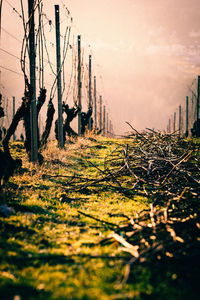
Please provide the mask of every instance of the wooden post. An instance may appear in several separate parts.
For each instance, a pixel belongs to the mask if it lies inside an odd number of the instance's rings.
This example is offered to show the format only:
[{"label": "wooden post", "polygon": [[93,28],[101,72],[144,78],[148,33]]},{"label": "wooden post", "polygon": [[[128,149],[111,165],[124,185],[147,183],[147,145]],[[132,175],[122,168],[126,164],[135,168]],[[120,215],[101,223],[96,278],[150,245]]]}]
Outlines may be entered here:
[{"label": "wooden post", "polygon": [[82,108],[81,99],[81,84],[82,86],[81,81],[81,37],[82,36],[78,35],[78,65],[78,106],[80,110],[79,109],[78,116],[78,135],[81,135],[81,112]]},{"label": "wooden post", "polygon": [[106,108],[104,104],[103,109],[103,136],[105,136],[105,135],[106,129],[105,131],[106,127],[106,119],[105,121],[106,115]]},{"label": "wooden post", "polygon": [[[13,119],[15,115],[15,98],[13,95]],[[13,137],[13,141],[17,140],[16,139],[16,136],[14,132]]]},{"label": "wooden post", "polygon": [[173,123],[174,127],[174,133],[176,130],[176,112],[174,112],[174,125]]},{"label": "wooden post", "polygon": [[[89,55],[89,108],[93,107],[92,106],[92,101],[91,86],[91,55]],[[89,124],[89,128],[90,132],[92,130],[91,123],[91,118],[90,116],[89,121],[88,126]]]},{"label": "wooden post", "polygon": [[188,110],[189,103],[189,99],[187,95],[186,98],[186,134],[185,134],[187,138],[189,134],[189,129],[188,131],[189,125],[189,108]]},{"label": "wooden post", "polygon": [[99,114],[100,112],[99,119],[99,128],[101,132],[102,128],[102,96],[100,96],[100,103]]},{"label": "wooden post", "polygon": [[197,95],[197,115],[196,119],[198,120],[200,118],[199,113],[200,106],[199,108],[200,102],[200,76],[198,76],[198,80]]},{"label": "wooden post", "polygon": [[108,136],[108,129],[109,123],[108,116],[108,112],[107,112],[106,125],[106,136]]},{"label": "wooden post", "polygon": [[32,88],[33,92],[33,95],[31,101],[30,113],[31,129],[31,161],[33,162],[37,162],[38,158],[38,153],[37,132],[37,118],[36,97],[36,73],[35,75],[36,64],[35,59],[36,61],[35,44],[35,34],[34,13],[34,1],[32,0],[28,0],[28,4],[29,24],[29,54],[30,74],[30,84]]},{"label": "wooden post", "polygon": [[181,128],[182,130],[181,125],[181,104],[179,107],[179,139],[181,136]]},{"label": "wooden post", "polygon": [[192,92],[191,101],[191,109],[192,115],[191,124],[193,125],[194,122],[196,117],[196,113],[194,112],[194,108],[195,104],[194,103],[194,95]]},{"label": "wooden post", "polygon": [[169,134],[171,131],[171,119],[169,119]]},{"label": "wooden post", "polygon": [[97,130],[97,108],[96,93],[96,76],[94,76],[94,129]]},{"label": "wooden post", "polygon": [[56,32],[56,50],[57,68],[57,88],[58,106],[58,139],[59,147],[62,148],[64,147],[63,138],[63,126],[62,107],[62,101],[61,82],[61,64],[60,45],[60,22],[59,9],[59,5],[55,5],[55,14]]}]

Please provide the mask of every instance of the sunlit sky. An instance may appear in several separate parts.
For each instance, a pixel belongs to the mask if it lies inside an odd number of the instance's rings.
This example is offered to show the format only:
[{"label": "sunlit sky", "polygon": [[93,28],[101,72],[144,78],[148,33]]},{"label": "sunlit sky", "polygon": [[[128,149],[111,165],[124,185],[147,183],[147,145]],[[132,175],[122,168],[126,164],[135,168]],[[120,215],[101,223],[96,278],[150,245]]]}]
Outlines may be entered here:
[{"label": "sunlit sky", "polygon": [[[166,128],[168,119],[177,109],[179,104],[184,105],[186,95],[189,95],[188,87],[200,72],[200,0],[90,0],[44,1],[44,12],[54,23],[54,4],[59,4],[61,12],[61,29],[64,33],[65,27],[71,23],[66,15],[66,6],[70,12],[70,17],[73,17],[71,40],[76,39],[77,35],[81,33],[85,64],[88,63],[88,55],[92,54],[93,75],[97,75],[97,85],[98,95],[102,95],[103,100],[112,119],[116,133],[121,134],[129,130],[126,121],[130,122],[134,127],[140,130],[146,127],[161,129]],[[20,1],[4,0],[2,12],[2,27],[18,39],[17,41],[2,30],[1,35],[1,49],[6,49],[20,58],[21,45],[19,41],[23,38],[23,28],[21,19],[12,7],[21,13]],[[23,90],[23,77],[1,68],[1,82],[8,97],[15,94],[19,105]],[[1,51],[1,65],[21,73],[19,60]],[[55,47],[51,46],[50,42],[55,43],[55,30],[47,24],[45,28],[48,41],[49,52],[54,61]],[[71,53],[67,55],[66,70],[66,82],[70,76]],[[53,79],[48,69],[44,79],[50,84]]]}]

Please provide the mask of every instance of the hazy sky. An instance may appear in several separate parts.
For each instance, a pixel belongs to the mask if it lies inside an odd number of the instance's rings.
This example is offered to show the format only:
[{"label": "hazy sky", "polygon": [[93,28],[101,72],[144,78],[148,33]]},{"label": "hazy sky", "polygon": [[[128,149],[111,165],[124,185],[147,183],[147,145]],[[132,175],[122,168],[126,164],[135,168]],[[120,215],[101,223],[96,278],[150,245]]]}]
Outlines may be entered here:
[{"label": "hazy sky", "polygon": [[[185,104],[185,98],[188,93],[188,86],[199,73],[200,63],[200,0],[90,0],[44,1],[44,12],[54,23],[54,4],[60,4],[62,28],[64,34],[64,29],[70,22],[66,15],[66,6],[73,20],[71,40],[76,39],[77,34],[81,33],[85,64],[88,60],[88,54],[92,52],[93,62],[93,75],[97,75],[97,85],[98,93],[102,95],[111,116],[117,133],[122,133],[129,130],[125,122],[129,120],[138,130],[147,127],[162,129],[166,126],[169,117],[177,109],[179,104]],[[21,14],[20,1],[3,0],[2,21],[1,48],[10,52],[20,57],[21,46],[20,41],[23,36],[23,28],[21,19],[12,8],[13,6]],[[23,77],[1,68],[1,82],[6,89],[6,93],[13,94],[19,98],[23,91]],[[1,51],[1,65],[21,73],[19,60]],[[49,51],[54,61],[55,47],[50,44],[55,42],[55,29],[46,24],[45,29],[48,40]],[[45,79],[49,84],[53,77],[46,74]],[[69,51],[67,66],[71,65],[71,55]],[[70,70],[66,69],[66,80],[69,80]],[[19,41],[8,35],[5,30],[15,36]],[[46,69],[49,74],[50,70]]]}]

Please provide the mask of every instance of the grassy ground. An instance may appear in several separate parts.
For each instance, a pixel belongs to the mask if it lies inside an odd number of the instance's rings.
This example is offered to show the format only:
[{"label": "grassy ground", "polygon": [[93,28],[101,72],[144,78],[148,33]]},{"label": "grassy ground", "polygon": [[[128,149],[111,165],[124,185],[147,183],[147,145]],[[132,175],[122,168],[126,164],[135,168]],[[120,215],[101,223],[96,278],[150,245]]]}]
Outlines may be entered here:
[{"label": "grassy ground", "polygon": [[1,299],[132,299],[135,295],[139,295],[146,289],[145,285],[122,284],[124,273],[124,264],[130,257],[121,251],[118,244],[100,246],[99,242],[111,232],[114,228],[80,214],[80,211],[115,224],[124,223],[124,218],[115,215],[119,213],[131,216],[148,205],[148,199],[140,197],[128,198],[120,193],[101,189],[85,190],[80,193],[71,191],[66,194],[66,189],[70,176],[94,177],[99,175],[99,171],[92,164],[103,170],[105,156],[116,148],[120,148],[118,140],[108,140],[100,137],[98,140],[80,139],[75,143],[70,143],[66,146],[66,150],[59,150],[54,142],[50,143],[48,149],[44,151],[45,163],[41,166],[29,164],[21,143],[17,142],[12,144],[12,156],[23,159],[23,168],[18,175],[13,176],[1,192],[1,204],[6,204],[14,210],[8,216],[2,215],[0,219],[1,236],[0,241],[0,291]]},{"label": "grassy ground", "polygon": [[[176,267],[168,268],[164,265],[157,268],[156,264],[151,266],[139,265],[133,269],[129,279],[125,284],[126,270],[126,264],[131,258],[129,254],[124,252],[119,243],[99,243],[115,229],[115,224],[124,224],[127,220],[120,215],[124,214],[133,218],[137,212],[149,207],[149,200],[144,196],[127,196],[110,188],[105,190],[102,184],[80,191],[67,190],[83,178],[97,178],[102,175],[105,165],[105,157],[113,151],[123,151],[121,144],[130,142],[126,141],[97,137],[93,139],[80,139],[76,142],[70,141],[66,146],[66,150],[59,150],[54,142],[50,143],[48,147],[43,153],[45,161],[42,166],[29,164],[22,144],[18,142],[12,143],[12,155],[16,158],[22,158],[23,166],[20,172],[11,178],[8,183],[4,185],[0,192],[0,205],[5,204],[12,209],[6,213],[0,213],[0,299],[4,300],[43,299],[98,299],[107,300],[117,299],[190,300],[196,300],[186,271],[185,279],[177,277]],[[82,212],[105,221],[104,223],[85,216]],[[191,279],[198,282],[198,273],[196,278]]]}]

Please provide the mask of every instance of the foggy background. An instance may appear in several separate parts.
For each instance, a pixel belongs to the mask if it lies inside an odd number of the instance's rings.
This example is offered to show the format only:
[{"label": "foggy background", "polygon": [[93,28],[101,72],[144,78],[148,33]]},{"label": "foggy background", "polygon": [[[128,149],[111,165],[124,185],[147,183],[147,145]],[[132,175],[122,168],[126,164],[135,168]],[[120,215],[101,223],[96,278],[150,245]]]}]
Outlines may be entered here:
[{"label": "foggy background", "polygon": [[[147,127],[163,130],[167,127],[169,117],[178,111],[178,107],[181,103],[184,109],[186,95],[191,98],[190,86],[195,87],[195,80],[199,74],[200,60],[200,0],[88,0],[50,1],[44,0],[43,12],[46,16],[45,23],[45,32],[50,59],[56,71],[56,64],[55,51],[54,4],[60,4],[61,34],[64,34],[66,26],[71,26],[70,43],[73,48],[68,50],[65,66],[66,91],[63,98],[65,101],[72,69],[72,55],[77,48],[77,35],[81,34],[82,44],[82,50],[85,68],[85,78],[87,74],[88,55],[92,54],[92,75],[97,77],[97,97],[101,96],[114,126],[115,133],[122,134],[130,129],[125,122],[130,122],[136,129],[141,130]],[[8,0],[3,0],[1,16],[1,34],[0,57],[1,75],[0,82],[1,92],[8,101],[7,109],[9,117],[8,124],[11,120],[12,104],[12,96],[16,96],[16,107],[19,107],[24,88],[24,80],[20,65],[21,47],[24,31],[22,22],[20,1]],[[48,96],[50,91],[54,77],[47,62],[45,62],[45,86],[48,90]],[[83,110],[87,111],[87,91],[84,87],[82,92],[83,100]],[[41,123],[45,123],[46,107],[42,111]],[[70,92],[67,102],[73,106],[73,96]],[[27,21],[27,1],[23,1],[26,17]],[[54,99],[54,105],[57,106],[57,92]],[[52,21],[52,25],[49,25],[48,19]],[[27,71],[28,69],[28,56],[27,58]]]}]

